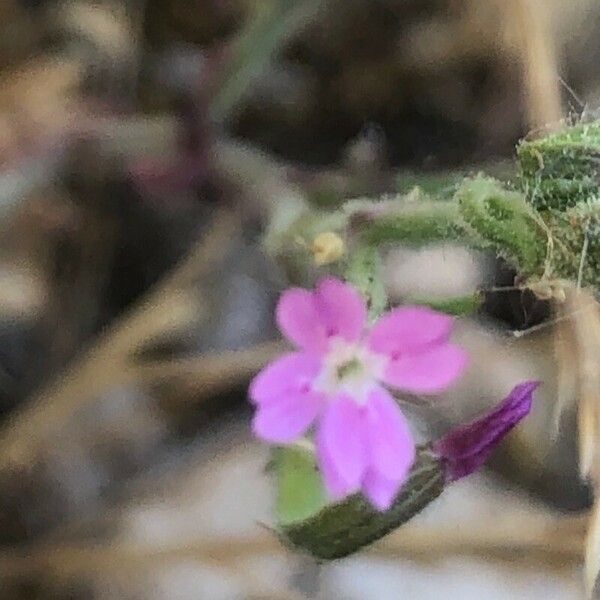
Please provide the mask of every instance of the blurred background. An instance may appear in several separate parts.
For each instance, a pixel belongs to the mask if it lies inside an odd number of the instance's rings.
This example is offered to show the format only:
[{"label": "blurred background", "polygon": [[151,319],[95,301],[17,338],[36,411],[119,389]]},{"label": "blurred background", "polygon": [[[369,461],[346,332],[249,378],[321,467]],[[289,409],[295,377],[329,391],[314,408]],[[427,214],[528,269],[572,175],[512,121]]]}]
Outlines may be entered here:
[{"label": "blurred background", "polygon": [[[577,478],[575,417],[567,409],[557,434],[553,422],[557,370],[551,325],[517,338],[510,334],[548,321],[548,305],[520,291],[489,293],[480,316],[459,321],[457,338],[473,352],[473,364],[463,381],[434,406],[411,406],[417,434],[426,439],[496,403],[520,380],[533,377],[545,380],[533,415],[510,439],[490,470],[454,486],[412,523],[356,557],[321,567],[286,551],[271,532],[273,491],[264,469],[269,451],[251,438],[245,388],[253,374],[282,349],[271,318],[277,295],[289,282],[289,271],[264,250],[263,238],[277,216],[302,202],[334,207],[346,199],[408,190],[415,184],[438,186],[463,173],[510,171],[515,142],[529,132],[572,115],[590,114],[600,103],[600,4],[587,0],[0,0],[0,598],[10,600],[438,599],[582,598],[581,569],[589,491]],[[447,245],[417,250],[398,246],[385,254],[385,282],[395,303],[414,296],[452,295],[512,283],[513,273],[491,257]]]}]

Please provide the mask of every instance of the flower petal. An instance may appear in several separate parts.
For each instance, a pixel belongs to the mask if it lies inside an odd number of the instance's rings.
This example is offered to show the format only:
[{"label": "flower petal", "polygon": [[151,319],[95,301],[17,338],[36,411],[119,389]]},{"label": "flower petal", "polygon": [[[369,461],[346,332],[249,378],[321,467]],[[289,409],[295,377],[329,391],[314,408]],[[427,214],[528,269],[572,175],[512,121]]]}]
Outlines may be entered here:
[{"label": "flower petal", "polygon": [[328,338],[338,336],[350,342],[358,341],[367,322],[367,308],[364,299],[356,289],[340,280],[333,278],[326,278],[319,283],[315,292],[315,305],[322,325]]},{"label": "flower petal", "polygon": [[415,444],[407,422],[396,402],[387,391],[382,388],[377,388],[370,394],[367,404],[367,433],[369,457],[369,467],[390,481],[398,483],[405,480],[415,457]]},{"label": "flower petal", "polygon": [[342,396],[331,401],[322,418],[319,427],[316,440],[318,461],[323,474],[326,487],[334,498],[340,498],[358,490],[367,465],[366,430],[365,413],[350,397]]},{"label": "flower petal", "polygon": [[340,337],[350,342],[358,341],[366,324],[367,312],[366,305],[360,293],[351,286],[338,279],[326,278],[320,282],[314,292],[299,288],[293,288],[283,293],[276,308],[276,321],[281,332],[291,341],[303,349],[323,354],[327,348],[328,340],[333,337]]},{"label": "flower petal", "polygon": [[309,390],[314,379],[318,375],[320,368],[320,360],[317,355],[305,353],[290,353],[282,356],[274,361],[257,374],[250,384],[249,391],[250,399],[256,404],[276,401],[284,396],[293,395],[299,392]]},{"label": "flower petal", "polygon": [[309,290],[298,288],[292,288],[282,293],[276,309],[276,321],[280,330],[285,337],[302,349],[323,352],[325,348],[326,340],[323,329],[320,325],[313,292]]},{"label": "flower petal", "polygon": [[358,486],[354,483],[350,483],[342,478],[339,473],[336,466],[331,458],[328,454],[324,453],[318,456],[319,467],[327,490],[330,497],[334,500],[340,500],[349,495],[358,491]]},{"label": "flower petal", "polygon": [[316,417],[323,404],[324,398],[321,394],[310,392],[305,393],[299,393],[282,396],[278,401],[263,404],[258,407],[253,420],[253,430],[256,436],[270,443],[288,443],[292,442],[305,433]]},{"label": "flower petal", "polygon": [[468,359],[467,353],[462,349],[452,344],[447,343],[416,353],[403,355],[389,363],[382,378],[387,384],[412,393],[419,393],[428,394],[441,392],[450,386],[462,373],[467,365]]},{"label": "flower petal", "polygon": [[373,351],[390,356],[422,349],[438,342],[445,342],[450,334],[453,324],[453,318],[425,307],[414,306],[396,308],[378,320],[372,328],[368,338],[368,344]]},{"label": "flower petal", "polygon": [[364,495],[377,510],[381,511],[385,511],[390,508],[400,489],[403,481],[395,481],[389,480],[384,477],[375,470],[368,470],[364,478],[362,487]]}]

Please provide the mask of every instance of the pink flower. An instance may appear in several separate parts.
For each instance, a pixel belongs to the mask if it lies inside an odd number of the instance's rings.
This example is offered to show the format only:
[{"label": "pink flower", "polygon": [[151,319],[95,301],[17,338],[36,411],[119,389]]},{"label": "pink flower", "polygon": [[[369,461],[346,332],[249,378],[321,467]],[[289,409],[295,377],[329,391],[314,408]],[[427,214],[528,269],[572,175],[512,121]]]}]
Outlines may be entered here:
[{"label": "pink flower", "polygon": [[253,423],[254,434],[270,443],[288,444],[303,436],[317,419],[316,446],[318,463],[328,491],[335,500],[361,490],[373,505],[380,510],[388,509],[406,478],[415,456],[415,445],[407,423],[396,402],[382,384],[410,393],[431,394],[444,390],[456,380],[465,368],[467,357],[463,350],[449,342],[452,317],[421,307],[400,307],[381,317],[371,328],[367,330],[367,308],[361,295],[351,286],[337,279],[329,278],[321,281],[315,291],[296,288],[285,291],[277,305],[276,318],[281,331],[299,350],[277,359],[257,375],[250,385],[250,397],[257,408]]}]

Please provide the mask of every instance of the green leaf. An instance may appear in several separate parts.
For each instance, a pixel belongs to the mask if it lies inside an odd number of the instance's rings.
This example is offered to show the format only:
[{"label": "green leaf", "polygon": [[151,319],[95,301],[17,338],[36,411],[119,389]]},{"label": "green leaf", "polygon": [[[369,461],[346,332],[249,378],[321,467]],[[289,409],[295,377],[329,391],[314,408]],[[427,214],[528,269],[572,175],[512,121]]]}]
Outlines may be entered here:
[{"label": "green leaf", "polygon": [[539,210],[553,209],[562,211],[579,203],[597,197],[600,178],[600,120],[589,123],[581,123],[536,139],[523,140],[516,149],[521,173],[521,183],[530,203]]},{"label": "green leaf", "polygon": [[243,99],[248,90],[276,52],[300,29],[316,17],[322,4],[322,0],[270,0],[255,3],[254,14],[234,41],[230,50],[230,62],[216,95],[211,102],[210,116],[220,123],[232,114],[235,108]]},{"label": "green leaf", "polygon": [[481,242],[479,246],[493,249],[521,272],[525,274],[536,274],[543,268],[547,247],[547,238],[536,223],[534,211],[527,203],[522,193],[504,188],[502,182],[480,175],[464,181],[457,191],[455,198],[459,205],[461,217],[471,230],[475,237],[479,237]]}]

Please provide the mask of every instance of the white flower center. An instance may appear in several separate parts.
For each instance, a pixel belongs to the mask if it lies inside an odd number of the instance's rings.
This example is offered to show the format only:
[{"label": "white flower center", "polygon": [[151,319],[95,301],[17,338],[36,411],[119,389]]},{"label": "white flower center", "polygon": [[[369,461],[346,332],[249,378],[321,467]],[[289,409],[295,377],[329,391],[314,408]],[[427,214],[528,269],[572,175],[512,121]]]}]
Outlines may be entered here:
[{"label": "white flower center", "polygon": [[315,382],[315,389],[328,395],[346,394],[354,399],[358,403],[363,405],[366,401],[369,393],[383,373],[388,360],[387,357],[374,353],[364,346],[356,343],[349,343],[340,338],[335,338],[330,341],[330,345],[327,353],[324,357],[321,370]]}]

